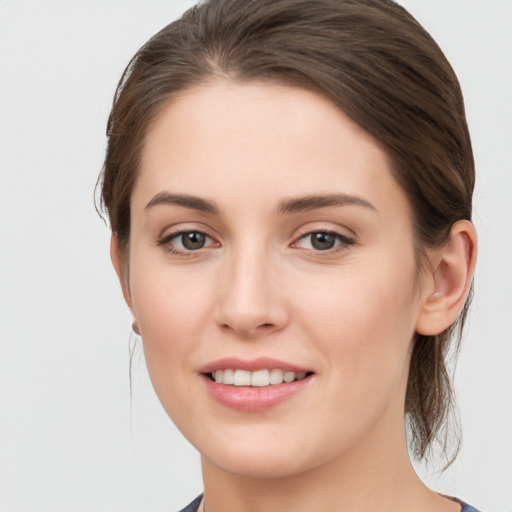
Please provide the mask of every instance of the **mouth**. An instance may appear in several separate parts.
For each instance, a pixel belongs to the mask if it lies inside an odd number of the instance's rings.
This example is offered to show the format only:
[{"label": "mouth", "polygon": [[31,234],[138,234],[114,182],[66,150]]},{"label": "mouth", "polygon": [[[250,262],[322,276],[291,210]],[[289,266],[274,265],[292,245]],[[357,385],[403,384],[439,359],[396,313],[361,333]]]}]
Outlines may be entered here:
[{"label": "mouth", "polygon": [[210,363],[202,368],[199,372],[211,397],[225,407],[244,412],[256,412],[272,408],[309,388],[313,385],[315,373],[295,365],[269,358],[261,358],[249,361],[237,358],[227,358]]},{"label": "mouth", "polygon": [[210,380],[218,384],[222,384],[231,386],[248,387],[261,387],[276,386],[285,383],[290,383],[302,380],[312,375],[313,372],[300,371],[300,372],[285,370],[278,368],[261,369],[254,371],[232,368],[220,369],[205,374]]}]

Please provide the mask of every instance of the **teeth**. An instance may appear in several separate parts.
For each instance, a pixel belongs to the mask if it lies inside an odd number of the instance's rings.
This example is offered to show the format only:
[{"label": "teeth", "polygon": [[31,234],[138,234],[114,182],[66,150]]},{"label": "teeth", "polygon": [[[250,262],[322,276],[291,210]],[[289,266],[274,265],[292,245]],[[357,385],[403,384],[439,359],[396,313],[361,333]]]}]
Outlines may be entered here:
[{"label": "teeth", "polygon": [[252,371],[251,378],[251,384],[252,386],[261,387],[268,386],[270,383],[269,370],[263,369],[265,370],[261,370],[253,372]]},{"label": "teeth", "polygon": [[234,373],[234,380],[233,384],[236,386],[250,386],[251,384],[251,372],[249,371],[236,369]]},{"label": "teeth", "polygon": [[236,369],[226,369],[224,370],[217,370],[211,374],[214,381],[221,384],[239,386],[265,387],[271,385],[275,385],[292,382],[296,380],[303,380],[306,376],[306,372],[300,372],[297,373],[289,371],[284,371],[280,369],[264,369],[251,372],[246,370]]},{"label": "teeth", "polygon": [[270,384],[274,385],[283,383],[283,376],[284,372],[282,370],[278,369],[272,369],[270,372]]},{"label": "teeth", "polygon": [[288,383],[293,382],[293,381],[295,378],[295,372],[285,372],[283,378],[284,382]]},{"label": "teeth", "polygon": [[223,378],[222,382],[225,384],[232,385],[234,384],[234,370],[228,369],[227,369],[223,371]]}]

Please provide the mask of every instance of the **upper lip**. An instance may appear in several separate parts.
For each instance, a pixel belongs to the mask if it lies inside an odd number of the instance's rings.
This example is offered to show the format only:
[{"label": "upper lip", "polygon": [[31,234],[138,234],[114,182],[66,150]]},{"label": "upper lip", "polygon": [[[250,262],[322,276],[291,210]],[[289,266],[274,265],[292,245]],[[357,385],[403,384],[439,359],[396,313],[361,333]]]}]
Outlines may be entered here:
[{"label": "upper lip", "polygon": [[272,358],[262,357],[250,360],[233,357],[227,357],[210,362],[199,369],[199,373],[205,374],[213,372],[217,370],[236,369],[246,370],[251,372],[264,369],[279,369],[292,372],[299,373],[303,372],[308,373],[310,370],[288,362]]}]

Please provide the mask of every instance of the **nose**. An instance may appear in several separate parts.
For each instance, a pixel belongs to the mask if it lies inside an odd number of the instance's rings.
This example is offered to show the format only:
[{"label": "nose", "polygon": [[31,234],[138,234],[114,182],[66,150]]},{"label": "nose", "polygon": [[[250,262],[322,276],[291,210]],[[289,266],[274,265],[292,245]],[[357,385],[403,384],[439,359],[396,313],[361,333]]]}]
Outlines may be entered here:
[{"label": "nose", "polygon": [[219,299],[216,306],[215,320],[222,329],[231,332],[244,339],[254,339],[280,331],[289,323],[289,310],[283,291],[278,281],[278,268],[269,255],[262,252],[258,253],[247,251],[243,254],[234,254],[226,261],[221,273],[221,280],[219,290]]}]

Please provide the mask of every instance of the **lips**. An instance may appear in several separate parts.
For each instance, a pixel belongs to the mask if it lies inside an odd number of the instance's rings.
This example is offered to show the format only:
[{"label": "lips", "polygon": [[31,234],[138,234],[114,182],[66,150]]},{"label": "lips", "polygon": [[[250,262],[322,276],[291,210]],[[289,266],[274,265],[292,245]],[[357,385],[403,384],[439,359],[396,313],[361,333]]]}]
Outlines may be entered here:
[{"label": "lips", "polygon": [[286,372],[293,372],[298,373],[303,372],[307,373],[310,370],[288,362],[271,358],[261,357],[253,360],[248,360],[237,358],[223,358],[212,362],[200,368],[198,372],[205,374],[215,372],[216,370],[235,369],[247,370],[252,372],[264,369],[280,369]]},{"label": "lips", "polygon": [[289,363],[273,359],[263,358],[248,361],[234,358],[227,358],[210,363],[199,370],[205,381],[207,390],[216,401],[227,407],[241,411],[260,411],[274,406],[293,396],[306,387],[312,380],[313,372]]}]

